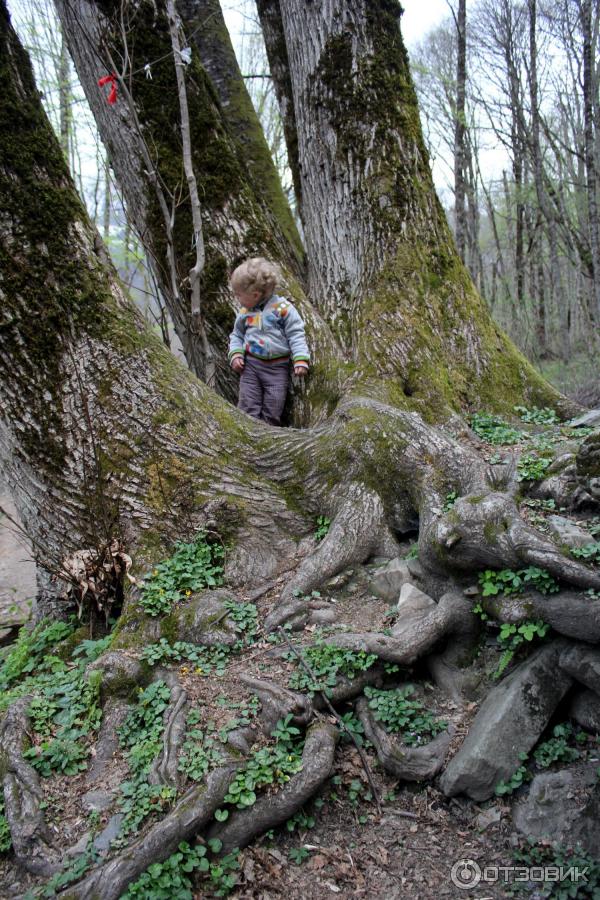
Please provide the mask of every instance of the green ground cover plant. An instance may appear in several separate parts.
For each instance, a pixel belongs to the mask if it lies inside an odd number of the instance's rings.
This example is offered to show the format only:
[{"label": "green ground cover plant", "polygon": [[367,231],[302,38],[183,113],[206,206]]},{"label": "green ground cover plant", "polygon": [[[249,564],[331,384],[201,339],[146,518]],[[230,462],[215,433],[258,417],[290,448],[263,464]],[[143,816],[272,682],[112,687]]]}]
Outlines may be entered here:
[{"label": "green ground cover plant", "polygon": [[494,596],[499,594],[510,595],[523,593],[527,587],[532,587],[544,594],[557,593],[560,589],[559,585],[546,570],[534,566],[530,566],[524,569],[516,570],[509,569],[499,570],[486,570],[480,573],[478,577],[483,596]]},{"label": "green ground cover plant", "polygon": [[470,424],[471,428],[480,438],[488,443],[495,445],[509,445],[516,444],[524,440],[526,436],[522,430],[513,427],[503,419],[495,415],[487,413],[474,413],[471,417]]},{"label": "green ground cover plant", "polygon": [[529,453],[523,455],[519,460],[517,466],[518,473],[517,478],[520,481],[539,481],[544,478],[547,469],[550,465],[552,460],[549,458],[538,456],[534,453]]},{"label": "green ground cover plant", "polygon": [[546,425],[555,425],[561,423],[556,411],[548,407],[540,408],[534,406],[530,409],[523,406],[515,406],[514,410],[519,416],[523,422],[531,424]]},{"label": "green ground cover plant", "polygon": [[163,714],[170,700],[170,690],[164,682],[156,681],[140,692],[137,703],[118,730],[119,743],[125,753],[131,777],[120,785],[119,807],[124,815],[118,838],[114,843],[115,846],[123,846],[128,836],[138,830],[141,823],[152,813],[162,811],[171,803],[175,796],[175,790],[160,784],[150,784],[148,777],[152,763],[162,748]]},{"label": "green ground cover plant", "polygon": [[144,577],[140,602],[147,613],[152,616],[167,614],[175,603],[179,603],[192,593],[206,587],[216,587],[222,584],[224,548],[220,543],[208,541],[206,532],[201,531],[191,543],[177,542],[172,556],[156,565],[154,569]]},{"label": "green ground cover plant", "polygon": [[221,842],[216,839],[209,841],[207,845],[197,844],[192,847],[186,842],[181,842],[176,852],[161,863],[154,863],[133,883],[128,888],[120,900],[191,900],[198,895],[194,888],[194,879],[201,875],[202,885],[210,889],[216,897],[227,896],[237,883],[237,877],[234,873],[239,869],[238,852],[229,853],[215,860],[209,858],[208,852],[219,853]]},{"label": "green ground cover plant", "polygon": [[439,733],[447,729],[447,722],[437,719],[432,712],[428,710],[420,700],[411,698],[414,693],[414,686],[409,684],[393,690],[382,690],[370,687],[365,687],[364,692],[369,701],[369,708],[373,711],[375,719],[381,723],[387,731],[399,734],[403,743],[410,746],[423,744],[428,742]]},{"label": "green ground cover plant", "polygon": [[296,654],[292,652],[285,654],[285,659],[294,663],[298,666],[287,681],[291,689],[308,691],[311,695],[319,691],[329,694],[336,683],[338,676],[344,675],[351,679],[359,673],[368,669],[378,660],[374,654],[368,654],[363,651],[357,652],[341,648],[328,644],[321,639],[317,639],[313,645],[300,651],[301,656],[313,674],[309,674],[300,664]]},{"label": "green ground cover plant", "polygon": [[195,674],[202,675],[215,674],[221,677],[224,673],[232,651],[229,647],[222,645],[207,647],[177,640],[172,645],[165,638],[161,638],[158,642],[148,645],[142,653],[142,659],[146,660],[151,666],[161,663],[187,661],[193,665]]},{"label": "green ground cover plant", "polygon": [[600,565],[600,542],[590,542],[590,543],[580,548],[575,548],[571,550],[571,553],[574,557]]},{"label": "green ground cover plant", "polygon": [[331,519],[327,517],[322,515],[317,518],[316,528],[314,534],[315,542],[320,542],[328,534],[331,523]]}]

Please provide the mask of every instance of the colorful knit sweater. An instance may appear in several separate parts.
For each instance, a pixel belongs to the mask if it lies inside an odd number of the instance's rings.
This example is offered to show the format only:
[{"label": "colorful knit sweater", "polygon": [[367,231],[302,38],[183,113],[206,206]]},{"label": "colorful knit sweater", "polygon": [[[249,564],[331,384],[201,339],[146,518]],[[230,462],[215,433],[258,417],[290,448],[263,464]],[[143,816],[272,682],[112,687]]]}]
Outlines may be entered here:
[{"label": "colorful knit sweater", "polygon": [[305,335],[304,322],[290,301],[274,294],[261,301],[251,309],[242,308],[237,316],[229,341],[229,358],[230,362],[237,356],[248,354],[264,361],[272,361],[291,357],[293,362],[308,364],[310,357]]}]

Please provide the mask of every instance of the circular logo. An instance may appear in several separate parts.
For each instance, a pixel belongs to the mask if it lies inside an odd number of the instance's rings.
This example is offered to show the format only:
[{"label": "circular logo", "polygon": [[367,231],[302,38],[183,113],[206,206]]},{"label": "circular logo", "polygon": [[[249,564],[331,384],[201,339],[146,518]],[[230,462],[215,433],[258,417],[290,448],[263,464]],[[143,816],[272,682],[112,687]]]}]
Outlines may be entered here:
[{"label": "circular logo", "polygon": [[457,887],[463,889],[470,889],[477,886],[481,879],[481,869],[475,860],[468,859],[461,859],[454,864],[451,871],[451,879],[453,884]]}]

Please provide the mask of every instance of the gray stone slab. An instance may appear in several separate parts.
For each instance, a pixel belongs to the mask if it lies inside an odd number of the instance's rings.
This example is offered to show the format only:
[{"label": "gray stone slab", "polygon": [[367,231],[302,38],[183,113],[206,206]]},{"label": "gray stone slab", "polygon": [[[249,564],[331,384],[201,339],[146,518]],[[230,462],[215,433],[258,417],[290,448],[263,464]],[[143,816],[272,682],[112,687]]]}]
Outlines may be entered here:
[{"label": "gray stone slab", "polygon": [[395,603],[398,599],[403,585],[407,583],[417,586],[421,585],[422,571],[419,560],[406,560],[398,557],[374,571],[368,583],[370,591],[376,596],[390,603]]},{"label": "gray stone slab", "polygon": [[110,848],[111,842],[118,837],[124,816],[120,813],[112,816],[104,830],[94,839],[94,847],[101,853],[106,853]]},{"label": "gray stone slab", "polygon": [[569,423],[571,427],[593,427],[600,426],[600,407],[599,409],[590,410],[590,411],[573,420]]},{"label": "gray stone slab", "polygon": [[593,734],[600,734],[600,697],[594,692],[590,690],[583,690],[574,696],[568,711],[569,716],[580,726]]},{"label": "gray stone slab", "polygon": [[600,848],[600,820],[597,815],[598,794],[597,781],[597,762],[582,763],[554,772],[541,773],[532,780],[527,796],[515,803],[513,810],[513,822],[518,831],[536,842],[547,839],[563,844],[574,844],[580,841],[586,849],[593,851],[597,855]]},{"label": "gray stone slab", "polygon": [[566,517],[555,515],[547,517],[547,525],[552,535],[561,543],[572,549],[578,549],[590,544],[593,540],[589,532],[574,523]]},{"label": "gray stone slab", "polygon": [[490,691],[477,714],[461,747],[449,764],[440,781],[441,790],[448,796],[464,793],[476,800],[485,800],[492,796],[498,783],[509,778],[521,765],[520,754],[531,750],[546,726],[555,708],[572,684],[572,677],[558,667],[562,645],[556,642],[541,648]]},{"label": "gray stone slab", "polygon": [[[600,648],[590,647],[583,645],[573,645],[561,653],[560,662],[561,668],[581,684],[600,695]],[[595,608],[596,604],[590,604]]]}]

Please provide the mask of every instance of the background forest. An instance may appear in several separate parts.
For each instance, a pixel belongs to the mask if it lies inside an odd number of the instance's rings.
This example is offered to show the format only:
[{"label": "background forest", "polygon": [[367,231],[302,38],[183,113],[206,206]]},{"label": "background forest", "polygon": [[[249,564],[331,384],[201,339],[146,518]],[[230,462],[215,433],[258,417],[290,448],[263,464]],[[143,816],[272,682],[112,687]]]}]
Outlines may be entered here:
[{"label": "background forest", "polygon": [[[459,252],[495,319],[521,349],[560,388],[587,405],[598,403],[598,321],[600,317],[600,287],[592,247],[599,247],[598,174],[600,167],[599,45],[600,7],[592,3],[592,33],[582,31],[581,0],[479,0],[471,2],[452,0],[446,18],[409,50],[435,183],[455,235]],[[181,347],[155,285],[142,248],[134,232],[61,33],[51,0],[13,0],[10,7],[17,27],[32,58],[45,105],[91,217],[102,234],[121,275],[149,319],[176,353]],[[254,0],[241,0],[228,5],[230,28],[245,79],[290,203],[294,209],[294,189],[288,163],[283,129]],[[147,78],[152,78],[152,60],[148,61]]]}]

